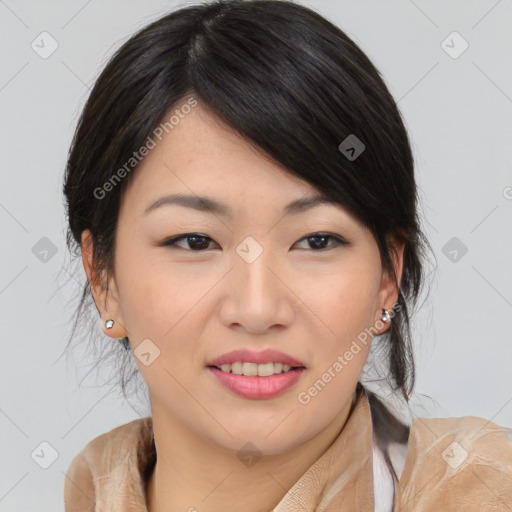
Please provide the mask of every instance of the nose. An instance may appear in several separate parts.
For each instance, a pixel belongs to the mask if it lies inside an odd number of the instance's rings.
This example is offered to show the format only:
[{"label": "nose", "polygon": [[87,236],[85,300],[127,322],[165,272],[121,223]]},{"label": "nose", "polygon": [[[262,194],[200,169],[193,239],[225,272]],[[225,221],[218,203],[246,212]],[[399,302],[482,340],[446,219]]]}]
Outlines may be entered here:
[{"label": "nose", "polygon": [[233,260],[233,268],[229,273],[224,284],[226,288],[225,301],[222,308],[222,319],[227,327],[236,325],[253,334],[266,332],[271,328],[283,328],[292,322],[294,313],[293,304],[294,295],[289,286],[284,266],[279,263],[269,250],[264,250],[254,259],[237,255]]}]

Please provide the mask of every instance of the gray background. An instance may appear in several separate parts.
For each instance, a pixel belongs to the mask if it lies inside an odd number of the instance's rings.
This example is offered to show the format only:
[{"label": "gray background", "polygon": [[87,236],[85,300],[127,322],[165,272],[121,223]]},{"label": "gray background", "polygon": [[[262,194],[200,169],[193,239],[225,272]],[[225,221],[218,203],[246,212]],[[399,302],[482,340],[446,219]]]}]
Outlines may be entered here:
[{"label": "gray background", "polygon": [[[511,1],[343,1],[311,0],[305,4],[315,8],[348,33],[378,67],[400,107],[412,139],[426,229],[438,259],[430,298],[415,319],[414,331],[418,370],[416,392],[432,397],[435,402],[418,397],[424,416],[482,416],[504,426],[512,426],[512,339],[509,323],[512,317],[512,152],[512,74]],[[78,383],[93,363],[87,352],[69,363],[61,355],[71,328],[73,308],[66,303],[74,298],[84,277],[81,262],[76,276],[60,288],[59,276],[72,272],[64,238],[65,221],[61,188],[66,155],[81,108],[96,77],[112,52],[140,27],[179,4],[161,1],[30,1],[0,0],[0,30],[2,65],[0,69],[1,153],[0,223],[1,229],[0,302],[2,349],[0,381],[0,511],[63,510],[64,474],[73,456],[92,438],[138,416],[113,388],[97,385],[94,376]],[[59,43],[56,51],[44,60],[30,45],[45,30]],[[59,455],[47,470],[40,467],[30,455],[46,440]],[[441,43],[456,30],[470,46],[457,59],[447,53],[460,51],[462,40],[448,38],[450,49]],[[57,253],[42,256],[41,250],[50,240]],[[43,445],[44,458],[52,452]],[[461,243],[468,249],[462,256]]]}]

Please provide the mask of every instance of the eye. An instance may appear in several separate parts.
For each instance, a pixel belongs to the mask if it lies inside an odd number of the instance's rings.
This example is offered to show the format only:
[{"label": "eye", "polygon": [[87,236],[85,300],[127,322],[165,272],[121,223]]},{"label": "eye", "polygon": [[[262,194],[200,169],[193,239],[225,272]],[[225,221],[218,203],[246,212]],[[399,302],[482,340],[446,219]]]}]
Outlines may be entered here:
[{"label": "eye", "polygon": [[[178,243],[185,240],[188,245],[188,248],[195,252],[200,252],[208,249],[209,242],[214,242],[210,237],[196,233],[187,233],[169,239],[162,243],[163,246],[170,247],[176,246],[187,250],[187,247],[179,246]],[[330,239],[335,242],[331,244],[330,248],[337,247],[341,245],[349,245],[348,242],[337,236],[326,233],[318,233],[313,233],[299,240],[299,243],[305,241],[309,244],[310,248],[314,248],[314,252],[319,252],[329,248],[325,246]]]},{"label": "eye", "polygon": [[168,246],[177,246],[181,240],[187,240],[190,249],[191,247],[194,252],[199,252],[207,247],[208,243],[205,242],[208,240],[213,241],[212,239],[204,235],[196,233],[187,233],[167,240],[161,245]]},{"label": "eye", "polygon": [[312,247],[316,248],[314,252],[318,252],[326,249],[326,243],[329,239],[334,241],[334,246],[331,245],[331,248],[340,246],[341,245],[347,245],[349,243],[339,237],[326,233],[314,233],[302,238],[299,242],[306,241]]}]

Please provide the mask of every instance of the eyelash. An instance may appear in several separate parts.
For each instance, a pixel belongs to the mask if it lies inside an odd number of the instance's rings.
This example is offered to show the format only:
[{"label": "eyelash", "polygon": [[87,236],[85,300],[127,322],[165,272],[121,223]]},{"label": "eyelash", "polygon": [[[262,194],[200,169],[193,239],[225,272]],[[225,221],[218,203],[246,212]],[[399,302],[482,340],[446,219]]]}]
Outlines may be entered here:
[{"label": "eyelash", "polygon": [[[349,243],[337,236],[322,232],[318,232],[307,235],[299,240],[299,242],[313,238],[325,238],[335,240],[335,245],[330,247],[319,249],[311,249],[315,252],[324,252],[340,246],[347,246]],[[176,236],[166,240],[160,245],[172,248],[179,247],[175,244],[181,240],[194,237],[196,238],[213,240],[208,236],[197,233],[188,233]],[[190,249],[190,252],[203,252],[208,249],[200,249],[198,250]]]}]

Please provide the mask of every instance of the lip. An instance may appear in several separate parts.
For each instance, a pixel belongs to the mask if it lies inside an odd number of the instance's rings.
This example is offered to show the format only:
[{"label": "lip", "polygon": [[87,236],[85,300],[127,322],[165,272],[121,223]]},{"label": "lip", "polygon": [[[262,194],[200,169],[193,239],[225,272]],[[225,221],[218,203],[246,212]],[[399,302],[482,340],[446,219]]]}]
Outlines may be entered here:
[{"label": "lip", "polygon": [[296,384],[305,370],[305,368],[300,368],[292,369],[286,372],[264,377],[256,376],[246,376],[227,373],[214,367],[207,367],[208,371],[213,374],[219,383],[232,392],[241,397],[251,399],[268,399],[276,396],[282,393]]},{"label": "lip", "polygon": [[215,366],[219,367],[224,364],[231,364],[237,362],[246,362],[259,364],[263,364],[269,362],[277,362],[289,365],[292,367],[305,367],[304,363],[283,352],[273,349],[267,349],[259,351],[254,351],[246,349],[241,349],[232,351],[214,359],[207,363],[206,366]]}]

